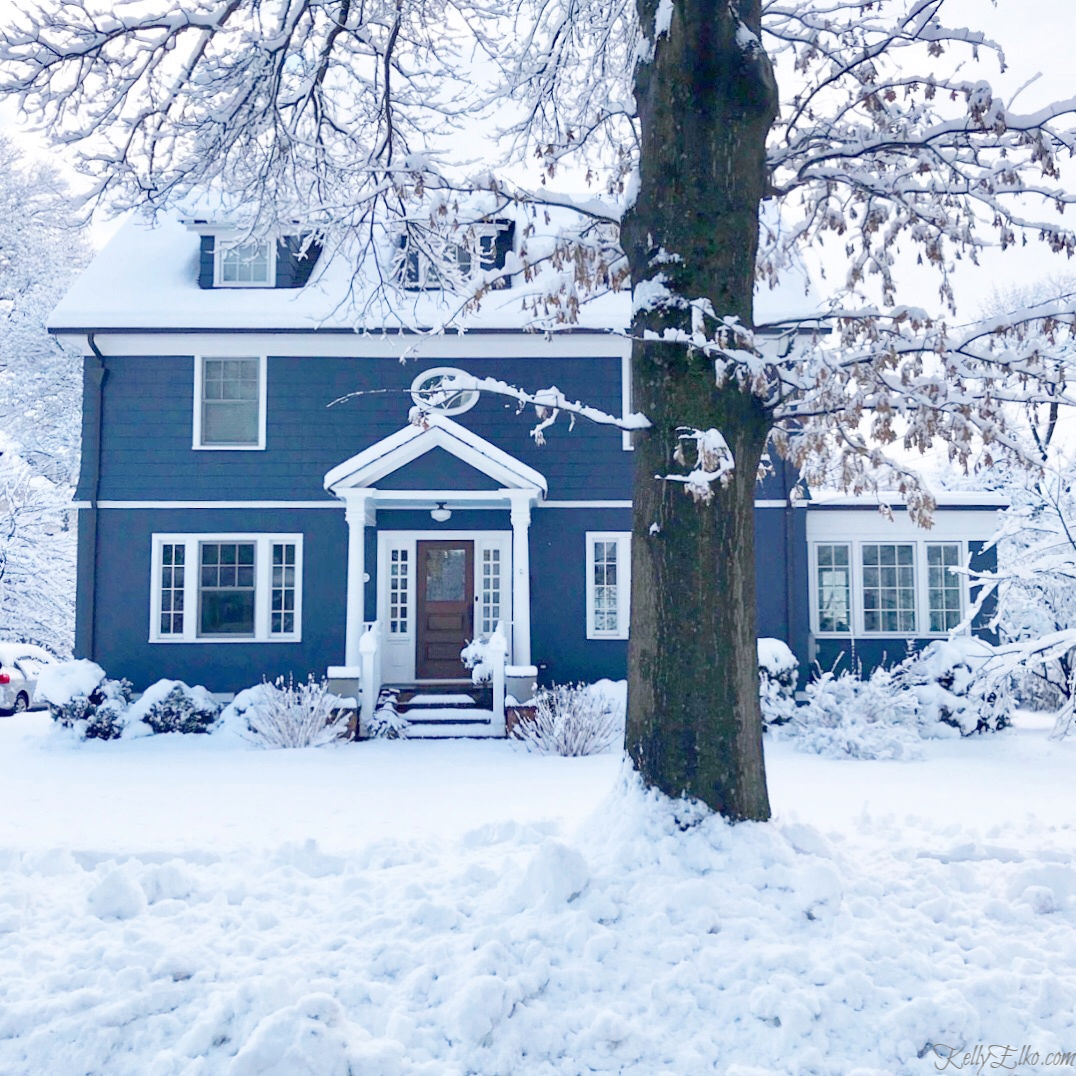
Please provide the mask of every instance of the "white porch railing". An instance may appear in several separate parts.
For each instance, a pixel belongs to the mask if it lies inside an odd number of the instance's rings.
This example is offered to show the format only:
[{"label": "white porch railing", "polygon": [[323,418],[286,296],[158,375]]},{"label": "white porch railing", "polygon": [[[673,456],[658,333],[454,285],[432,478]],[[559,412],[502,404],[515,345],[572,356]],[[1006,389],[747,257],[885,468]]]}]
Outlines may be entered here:
[{"label": "white porch railing", "polygon": [[364,733],[375,710],[382,682],[381,658],[382,654],[382,643],[379,621],[365,622],[358,646],[358,663],[353,665],[330,666],[326,673],[333,691],[346,697],[352,698],[359,712],[360,728]]},{"label": "white porch railing", "polygon": [[381,636],[379,622],[375,621],[364,625],[364,631],[359,642],[360,676],[360,728],[368,727],[374,713],[381,687]]}]

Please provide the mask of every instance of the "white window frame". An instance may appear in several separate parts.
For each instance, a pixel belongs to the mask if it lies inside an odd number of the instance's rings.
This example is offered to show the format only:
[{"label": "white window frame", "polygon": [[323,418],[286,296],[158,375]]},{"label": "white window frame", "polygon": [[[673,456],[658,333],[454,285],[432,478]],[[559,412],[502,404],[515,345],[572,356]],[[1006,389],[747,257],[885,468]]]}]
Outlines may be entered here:
[{"label": "white window frame", "polygon": [[[814,634],[826,637],[847,637],[855,633],[856,617],[855,557],[857,553],[854,543],[844,540],[834,539],[812,543],[810,551],[810,610],[812,630]],[[836,547],[841,545],[848,550],[849,563],[847,567],[848,573],[849,627],[847,631],[820,630],[821,616],[819,601],[818,551],[822,547]]]},{"label": "white window frame", "polygon": [[[226,532],[154,533],[152,537],[149,637],[150,643],[187,643],[232,645],[238,643],[294,643],[302,640],[303,560],[303,535],[298,533]],[[199,636],[198,629],[200,614],[200,546],[204,543],[253,543],[255,547],[255,595],[254,634],[247,636]],[[295,590],[294,631],[286,633],[271,633],[272,545],[286,542],[295,546]],[[164,545],[184,545],[184,613],[182,633],[162,634],[160,630],[162,559]]]},{"label": "white window frame", "polygon": [[[821,638],[847,639],[852,638],[902,638],[946,639],[950,631],[929,631],[929,577],[926,548],[936,545],[958,546],[960,565],[968,563],[969,539],[940,537],[924,539],[872,535],[856,540],[836,537],[821,537],[810,540],[808,570],[810,628],[812,635]],[[911,632],[867,631],[864,623],[862,545],[910,545],[914,547],[913,565],[915,576],[914,592],[916,630]],[[818,546],[845,545],[849,547],[851,559],[851,630],[847,632],[824,632],[819,629],[819,613],[817,596],[818,576],[817,552]],[[961,618],[965,615],[970,603],[969,580],[966,574],[958,573],[960,581],[960,600]]]},{"label": "white window frame", "polygon": [[[267,355],[199,354],[194,356],[193,416],[192,431],[192,449],[198,451],[264,451],[266,446],[267,410]],[[258,364],[258,435],[256,443],[244,444],[203,444],[202,417],[205,364],[207,360],[228,361],[256,360]]]},{"label": "white window frame", "polygon": [[[628,638],[630,619],[631,567],[631,533],[622,531],[587,531],[585,535],[586,551],[585,561],[586,567],[585,593],[586,597],[586,639],[591,640],[614,639],[624,640]],[[616,544],[617,569],[617,626],[615,630],[597,629],[595,625],[595,593],[594,586],[595,546],[596,542],[612,542]]]},{"label": "white window frame", "polygon": [[[929,573],[930,569],[928,556],[930,547],[945,546],[957,546],[957,568],[967,564],[968,551],[966,543],[958,540],[944,540],[940,539],[923,542],[922,603],[923,623],[929,627],[931,614]],[[961,622],[968,607],[968,582],[967,577],[958,572],[953,574],[959,585],[959,603],[957,623]],[[927,632],[926,634],[942,637],[947,637],[950,629],[940,632]]]},{"label": "white window frame", "polygon": [[[270,238],[263,239],[225,240],[217,236],[214,245],[214,288],[272,288],[276,285],[277,253],[277,242]],[[222,276],[224,254],[231,249],[252,244],[261,243],[267,247],[267,279],[263,281],[225,281]]]}]

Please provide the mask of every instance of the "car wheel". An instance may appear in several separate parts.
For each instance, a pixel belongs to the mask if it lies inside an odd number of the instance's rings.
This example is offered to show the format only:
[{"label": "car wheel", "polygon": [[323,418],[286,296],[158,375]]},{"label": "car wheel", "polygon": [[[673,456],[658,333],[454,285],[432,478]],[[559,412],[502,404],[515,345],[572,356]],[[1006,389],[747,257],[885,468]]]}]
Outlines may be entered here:
[{"label": "car wheel", "polygon": [[24,712],[28,709],[29,703],[28,696],[21,691],[16,697],[11,713],[19,713]]}]

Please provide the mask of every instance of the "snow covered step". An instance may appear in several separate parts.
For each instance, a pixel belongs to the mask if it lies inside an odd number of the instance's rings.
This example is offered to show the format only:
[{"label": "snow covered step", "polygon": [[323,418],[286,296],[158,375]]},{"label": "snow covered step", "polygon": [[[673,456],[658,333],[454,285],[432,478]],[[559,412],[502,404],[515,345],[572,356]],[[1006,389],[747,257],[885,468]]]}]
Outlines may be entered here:
[{"label": "snow covered step", "polygon": [[408,699],[405,704],[408,707],[442,706],[462,706],[473,707],[477,700],[470,694],[417,694]]},{"label": "snow covered step", "polygon": [[413,724],[420,722],[454,723],[482,721],[489,721],[492,717],[492,711],[472,706],[466,707],[401,707],[400,712]]},{"label": "snow covered step", "polygon": [[495,727],[491,720],[484,721],[412,721],[407,728],[406,739],[484,738],[504,737],[503,730]]}]

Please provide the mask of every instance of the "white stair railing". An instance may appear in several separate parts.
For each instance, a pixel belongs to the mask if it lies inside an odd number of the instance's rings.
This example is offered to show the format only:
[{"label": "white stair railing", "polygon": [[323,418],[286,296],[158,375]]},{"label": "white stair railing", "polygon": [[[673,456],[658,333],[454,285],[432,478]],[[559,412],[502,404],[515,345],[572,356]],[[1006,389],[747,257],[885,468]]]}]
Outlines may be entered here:
[{"label": "white stair railing", "polygon": [[360,727],[364,730],[368,727],[374,713],[381,687],[380,664],[381,639],[379,622],[375,621],[368,624],[359,641],[360,679]]},{"label": "white stair railing", "polygon": [[491,674],[493,723],[503,729],[505,721],[505,669],[508,645],[504,622],[500,621],[489,639],[487,646],[488,660],[491,666]]}]

